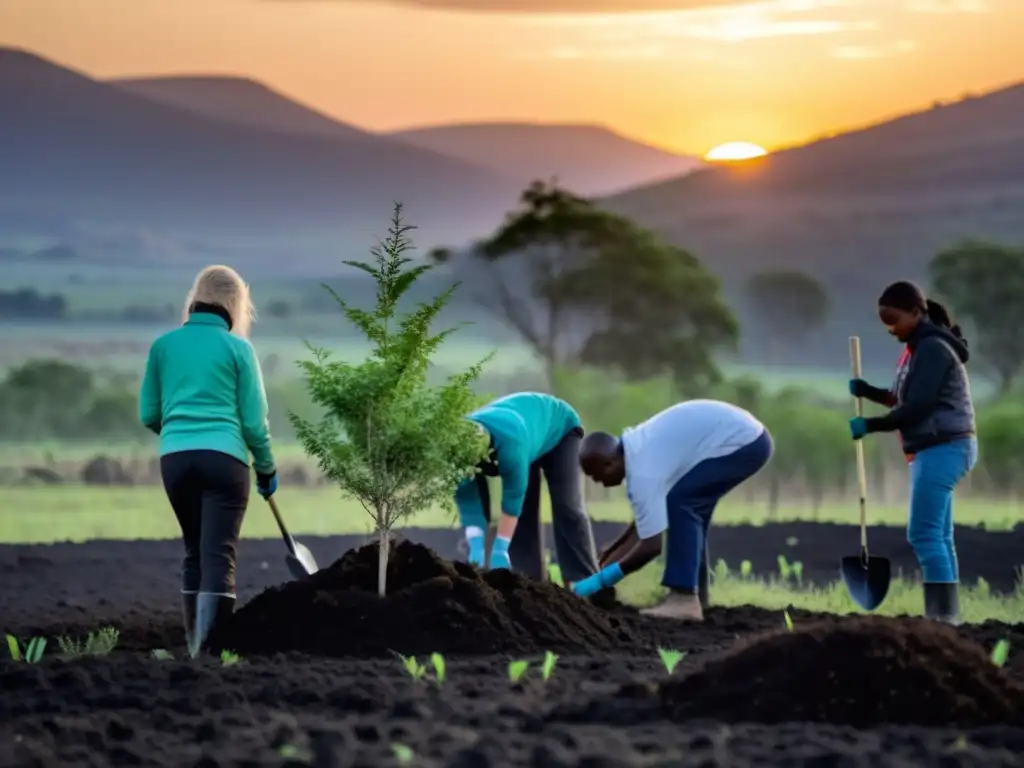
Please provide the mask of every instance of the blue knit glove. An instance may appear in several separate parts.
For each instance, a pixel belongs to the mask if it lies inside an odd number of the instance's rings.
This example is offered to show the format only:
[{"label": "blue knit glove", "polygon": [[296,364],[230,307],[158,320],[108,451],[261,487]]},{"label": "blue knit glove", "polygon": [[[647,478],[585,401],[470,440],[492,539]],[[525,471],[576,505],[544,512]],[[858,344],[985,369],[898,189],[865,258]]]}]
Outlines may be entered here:
[{"label": "blue knit glove", "polygon": [[268,475],[257,473],[256,478],[256,484],[258,493],[266,500],[275,493],[278,487],[278,477],[276,471]]},{"label": "blue knit glove", "polygon": [[511,569],[511,564],[508,552],[510,540],[503,537],[496,537],[492,545],[489,566],[490,569]]},{"label": "blue knit glove", "polygon": [[467,537],[468,551],[468,560],[471,565],[481,568],[485,565],[485,537],[482,535],[479,536]]},{"label": "blue knit glove", "polygon": [[605,588],[612,587],[624,578],[623,570],[617,561],[595,574],[575,583],[573,587],[574,594],[581,597],[588,597]]},{"label": "blue knit glove", "polygon": [[854,417],[849,422],[849,427],[853,440],[858,440],[865,436],[868,432],[866,419],[862,417]]}]

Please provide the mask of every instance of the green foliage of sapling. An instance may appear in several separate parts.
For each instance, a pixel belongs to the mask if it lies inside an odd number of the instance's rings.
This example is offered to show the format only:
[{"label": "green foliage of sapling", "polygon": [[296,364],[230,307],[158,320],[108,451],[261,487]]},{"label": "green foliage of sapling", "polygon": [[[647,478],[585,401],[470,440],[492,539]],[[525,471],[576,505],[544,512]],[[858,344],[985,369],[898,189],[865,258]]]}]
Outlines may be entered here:
[{"label": "green foliage of sapling", "polygon": [[473,476],[488,450],[487,436],[465,417],[480,404],[470,385],[477,380],[490,356],[437,386],[427,381],[432,355],[457,328],[431,333],[432,323],[452,297],[459,284],[406,313],[398,313],[398,303],[418,277],[434,267],[428,264],[409,267],[410,227],[401,222],[401,205],[396,204],[388,237],[372,250],[376,264],[351,261],[343,262],[372,276],[377,284],[376,307],[370,311],[354,307],[328,288],[348,321],[363,333],[372,346],[369,358],[357,363],[331,359],[329,352],[309,345],[315,359],[299,362],[312,400],[326,413],[320,423],[312,423],[291,412],[289,418],[304,449],[345,494],[357,500],[374,521],[380,544],[379,594],[385,595],[390,530],[401,520],[418,511],[437,505],[454,511],[454,491],[460,482]]}]

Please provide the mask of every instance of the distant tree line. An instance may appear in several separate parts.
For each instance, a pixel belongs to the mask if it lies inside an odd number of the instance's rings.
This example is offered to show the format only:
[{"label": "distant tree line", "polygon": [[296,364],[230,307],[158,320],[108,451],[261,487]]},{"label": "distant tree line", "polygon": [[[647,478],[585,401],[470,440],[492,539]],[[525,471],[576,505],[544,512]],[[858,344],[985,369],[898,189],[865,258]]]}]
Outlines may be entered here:
[{"label": "distant tree line", "polygon": [[60,320],[66,317],[68,308],[66,298],[59,294],[43,295],[33,289],[26,288],[11,290],[0,290],[0,319]]}]

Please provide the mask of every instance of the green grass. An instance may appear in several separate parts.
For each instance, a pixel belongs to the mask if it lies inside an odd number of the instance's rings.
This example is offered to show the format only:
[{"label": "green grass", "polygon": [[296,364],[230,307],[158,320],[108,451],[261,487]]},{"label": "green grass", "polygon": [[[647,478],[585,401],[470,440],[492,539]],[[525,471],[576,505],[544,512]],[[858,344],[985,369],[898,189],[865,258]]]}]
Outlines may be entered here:
[{"label": "green grass", "polygon": [[[788,608],[843,615],[863,612],[850,598],[843,584],[838,581],[823,586],[803,588],[776,580],[771,582],[743,577],[720,560],[709,590],[712,606],[732,607],[752,605],[779,611],[779,627],[784,627],[783,611]],[[961,617],[965,622],[974,623],[992,620],[1013,624],[1024,622],[1024,589],[1020,585],[1014,595],[991,595],[986,583],[961,586]],[[660,585],[663,566],[653,563],[622,581],[617,587],[620,600],[639,606],[652,605],[660,600],[665,591]],[[900,578],[894,578],[885,602],[875,613],[882,616],[921,615],[924,605],[921,584]],[[793,618],[794,624],[799,627],[799,618]]]},{"label": "green grass", "polygon": [[[178,537],[180,533],[161,486],[142,486],[122,489],[65,485],[56,487],[4,487],[0,516],[0,543],[49,543],[57,541],[79,542],[98,538],[121,539],[165,539]],[[277,496],[282,513],[294,535],[362,534],[371,532],[370,518],[357,503],[343,498],[338,490],[328,487],[282,487]],[[955,515],[960,525],[984,525],[991,530],[1005,530],[1024,519],[1024,511],[1018,504],[977,499],[958,500]],[[764,503],[750,504],[738,494],[720,505],[715,516],[715,526],[740,524],[759,525],[769,521]],[[272,515],[254,492],[241,534],[247,538],[272,538],[278,535]],[[833,502],[822,509],[816,522],[857,523],[857,501],[851,497],[847,503]],[[630,520],[629,506],[621,501],[591,502],[587,507],[593,519],[624,522]],[[906,526],[906,508],[902,505],[869,507],[871,524]],[[454,517],[438,507],[421,513],[408,522],[408,526],[455,527]],[[809,508],[794,504],[780,511],[779,521],[809,521]],[[550,521],[546,492],[543,496],[542,516]]]}]

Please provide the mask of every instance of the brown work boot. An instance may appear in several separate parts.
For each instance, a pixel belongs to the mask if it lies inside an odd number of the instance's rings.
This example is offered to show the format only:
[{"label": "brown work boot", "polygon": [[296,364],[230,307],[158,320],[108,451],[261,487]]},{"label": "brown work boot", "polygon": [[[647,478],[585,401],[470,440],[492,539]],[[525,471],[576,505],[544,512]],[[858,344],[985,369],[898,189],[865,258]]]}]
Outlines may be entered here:
[{"label": "brown work boot", "polygon": [[640,611],[643,615],[660,618],[667,618],[692,622],[703,622],[703,613],[698,595],[671,591],[661,604]]}]

